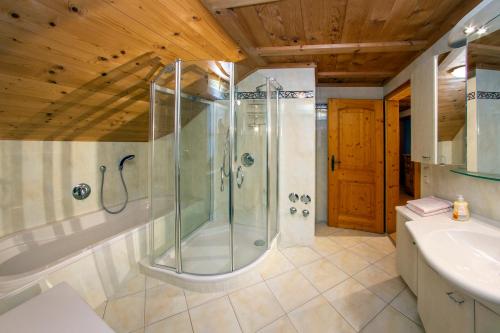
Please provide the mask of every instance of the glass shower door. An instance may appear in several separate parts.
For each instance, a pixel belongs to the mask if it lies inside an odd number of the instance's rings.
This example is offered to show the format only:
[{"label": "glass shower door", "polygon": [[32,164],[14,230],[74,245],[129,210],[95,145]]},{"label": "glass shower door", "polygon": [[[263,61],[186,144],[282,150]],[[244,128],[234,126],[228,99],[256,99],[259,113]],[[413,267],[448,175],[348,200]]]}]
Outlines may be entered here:
[{"label": "glass shower door", "polygon": [[230,227],[229,218],[229,177],[230,173],[229,144],[230,102],[229,93],[230,66],[226,63],[220,63],[213,61],[185,61],[181,67],[181,90],[180,111],[181,117],[179,146],[180,160],[179,164],[180,174],[180,212],[181,220],[180,251],[182,272],[203,275],[227,273],[231,271]]},{"label": "glass shower door", "polygon": [[240,89],[247,90],[236,93],[235,118],[235,152],[233,160],[235,173],[233,203],[234,207],[233,230],[233,257],[235,270],[245,266],[257,259],[268,248],[267,211],[268,206],[267,167],[268,162],[267,149],[267,101],[266,80],[263,76],[256,80],[254,75],[251,86],[246,82],[240,83]]}]

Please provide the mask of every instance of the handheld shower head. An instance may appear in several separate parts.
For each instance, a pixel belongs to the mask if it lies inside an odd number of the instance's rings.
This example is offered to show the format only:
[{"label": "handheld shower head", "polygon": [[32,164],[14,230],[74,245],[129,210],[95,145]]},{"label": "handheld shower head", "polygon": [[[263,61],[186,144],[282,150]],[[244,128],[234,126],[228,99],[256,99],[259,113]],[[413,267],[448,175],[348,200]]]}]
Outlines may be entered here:
[{"label": "handheld shower head", "polygon": [[134,159],[135,157],[135,155],[126,155],[126,156],[122,158],[119,164],[119,170],[122,170],[123,168],[123,164],[124,166],[125,161]]}]

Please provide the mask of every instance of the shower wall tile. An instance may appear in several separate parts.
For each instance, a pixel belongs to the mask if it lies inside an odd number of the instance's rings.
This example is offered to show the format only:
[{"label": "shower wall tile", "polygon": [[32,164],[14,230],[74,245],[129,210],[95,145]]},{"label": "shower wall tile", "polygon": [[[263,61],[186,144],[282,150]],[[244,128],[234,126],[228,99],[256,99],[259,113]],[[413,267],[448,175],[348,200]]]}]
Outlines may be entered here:
[{"label": "shower wall tile", "polygon": [[[148,185],[147,181],[148,173],[147,163],[148,148],[147,143],[132,142],[122,143],[118,142],[16,141],[5,140],[0,142],[0,237],[18,231],[54,222],[101,209],[99,201],[99,193],[101,177],[99,167],[102,163],[107,166],[105,189],[104,190],[105,202],[110,206],[122,203],[125,198],[117,167],[120,158],[128,154],[135,154],[136,158],[128,163],[123,173],[128,187],[130,200],[146,198]],[[91,195],[85,200],[78,201],[72,198],[72,186],[82,182],[89,184],[92,189]]]},{"label": "shower wall tile", "polygon": [[[280,118],[281,132],[279,138],[279,207],[280,247],[287,247],[295,245],[312,245],[314,238],[316,192],[315,185],[316,171],[316,131],[315,98],[288,98],[280,100]],[[261,71],[266,75],[273,77],[281,84],[286,91],[315,91],[314,69],[272,69]],[[292,203],[287,199],[290,192],[301,194],[308,194],[312,199],[311,203],[306,205],[300,202]],[[291,206],[295,206],[297,211],[296,215],[291,215],[289,210]],[[307,217],[303,217],[302,209],[307,209],[311,214]]]}]

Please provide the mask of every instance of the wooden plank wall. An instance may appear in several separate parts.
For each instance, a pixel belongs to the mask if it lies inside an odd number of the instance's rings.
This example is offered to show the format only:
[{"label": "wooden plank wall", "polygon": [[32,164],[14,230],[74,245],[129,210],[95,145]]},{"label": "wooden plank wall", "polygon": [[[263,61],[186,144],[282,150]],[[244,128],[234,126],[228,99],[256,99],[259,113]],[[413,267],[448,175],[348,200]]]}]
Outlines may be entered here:
[{"label": "wooden plank wall", "polygon": [[178,58],[186,60],[209,59],[236,61],[244,58],[238,47],[219,26],[212,16],[198,0],[130,0],[124,1],[102,0],[5,0],[0,3],[0,139],[31,140],[135,141],[148,141],[149,82],[158,69]]}]

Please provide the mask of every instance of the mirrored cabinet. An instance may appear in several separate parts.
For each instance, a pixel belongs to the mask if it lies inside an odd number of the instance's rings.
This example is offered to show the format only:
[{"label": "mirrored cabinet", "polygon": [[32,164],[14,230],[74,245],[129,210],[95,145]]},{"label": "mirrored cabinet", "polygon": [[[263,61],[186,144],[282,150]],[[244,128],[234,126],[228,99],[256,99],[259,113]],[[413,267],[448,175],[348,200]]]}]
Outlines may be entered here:
[{"label": "mirrored cabinet", "polygon": [[464,166],[466,159],[466,55],[466,47],[461,47],[439,55],[437,58],[438,63],[437,114],[437,163],[443,165],[451,165]]},{"label": "mirrored cabinet", "polygon": [[500,181],[500,18],[498,16],[467,36],[466,45],[432,57],[415,68],[411,75],[412,97],[412,152],[411,156],[413,161],[430,164],[449,165],[454,167],[453,172]]}]

